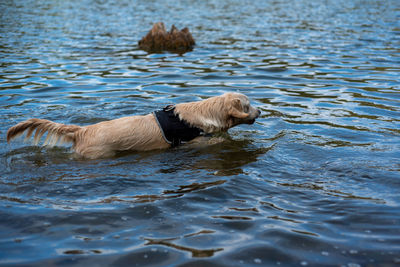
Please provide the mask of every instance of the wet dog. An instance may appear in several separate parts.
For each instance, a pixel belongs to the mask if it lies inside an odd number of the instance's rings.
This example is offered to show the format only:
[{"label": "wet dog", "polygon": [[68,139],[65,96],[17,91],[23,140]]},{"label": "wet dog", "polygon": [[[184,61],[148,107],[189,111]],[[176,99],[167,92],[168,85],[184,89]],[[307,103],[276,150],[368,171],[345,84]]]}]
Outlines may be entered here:
[{"label": "wet dog", "polygon": [[85,158],[93,158],[110,157],[121,151],[144,151],[167,148],[195,140],[205,134],[224,132],[233,127],[240,124],[253,124],[260,114],[259,110],[251,106],[249,100],[245,95],[238,93],[227,93],[200,101],[176,104],[147,115],[125,117],[86,126],[66,125],[42,119],[29,119],[10,128],[7,132],[7,142],[22,134],[26,131],[26,139],[30,138],[34,132],[34,143],[38,144],[41,137],[47,132],[44,144],[53,146],[59,143],[69,142],[73,144],[73,148],[77,154]]}]

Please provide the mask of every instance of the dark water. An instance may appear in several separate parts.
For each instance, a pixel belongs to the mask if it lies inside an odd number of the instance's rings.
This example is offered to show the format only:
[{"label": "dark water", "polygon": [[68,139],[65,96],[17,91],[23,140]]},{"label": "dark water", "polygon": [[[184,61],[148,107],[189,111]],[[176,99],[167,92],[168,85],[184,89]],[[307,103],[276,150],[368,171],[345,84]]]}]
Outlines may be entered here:
[{"label": "dark water", "polygon": [[[213,266],[399,266],[400,259],[400,2],[396,0],[380,1],[88,1],[20,1],[0,1],[0,263],[36,266],[61,265],[164,266],[168,265]],[[209,147],[191,149],[183,147],[171,150],[128,154],[109,159],[93,160],[76,160],[68,147],[35,147],[20,140],[7,146],[4,134],[10,126],[32,117],[83,125],[133,114],[146,114],[167,104],[198,100],[228,91],[245,93],[263,113],[255,125],[231,128],[225,142]],[[190,28],[197,43],[194,51],[184,54],[151,54],[138,50],[137,41],[158,21]]]}]

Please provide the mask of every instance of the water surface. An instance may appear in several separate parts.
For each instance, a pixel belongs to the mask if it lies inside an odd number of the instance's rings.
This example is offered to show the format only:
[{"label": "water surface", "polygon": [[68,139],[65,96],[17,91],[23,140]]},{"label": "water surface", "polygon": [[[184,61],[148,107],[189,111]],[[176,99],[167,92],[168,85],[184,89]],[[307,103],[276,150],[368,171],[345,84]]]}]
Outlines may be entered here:
[{"label": "water surface", "polygon": [[[400,262],[400,4],[396,1],[256,1],[21,1],[0,2],[0,263],[32,266],[61,265],[164,266],[168,265],[215,266],[322,266],[397,266]],[[84,125],[134,114],[146,114],[167,104],[199,100],[231,91],[240,92],[249,96],[263,114],[254,125],[244,125],[231,129],[223,143],[194,149],[182,147],[170,150],[123,154],[111,159],[81,160],[75,158],[69,147],[36,147],[18,140],[8,145],[5,138],[7,129],[18,122],[34,117],[70,124]],[[197,43],[194,50],[185,54],[149,54],[138,49],[137,42],[158,21],[163,21],[168,26],[189,27]]]}]

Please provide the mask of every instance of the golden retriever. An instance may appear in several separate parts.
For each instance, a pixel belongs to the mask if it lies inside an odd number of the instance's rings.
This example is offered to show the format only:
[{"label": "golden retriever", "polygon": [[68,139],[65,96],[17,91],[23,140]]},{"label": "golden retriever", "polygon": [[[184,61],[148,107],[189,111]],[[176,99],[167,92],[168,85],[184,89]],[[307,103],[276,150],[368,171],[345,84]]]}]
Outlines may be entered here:
[{"label": "golden retriever", "polygon": [[[124,117],[87,126],[67,125],[41,119],[29,119],[10,128],[7,132],[7,142],[27,131],[26,139],[30,138],[35,130],[34,143],[38,144],[41,137],[47,132],[47,136],[44,145],[54,145],[58,143],[71,142],[76,153],[82,157],[91,159],[114,156],[119,151],[143,151],[168,148],[177,144],[173,144],[167,138],[154,112],[146,115]],[[175,123],[179,123],[191,130],[195,129],[200,135],[226,131],[230,128],[240,124],[252,124],[260,114],[259,110],[251,106],[249,100],[245,95],[238,93],[226,93],[220,96],[212,97],[201,101],[176,104],[165,109],[177,117]],[[168,132],[173,134],[175,130]],[[192,135],[189,139],[195,139]]]}]

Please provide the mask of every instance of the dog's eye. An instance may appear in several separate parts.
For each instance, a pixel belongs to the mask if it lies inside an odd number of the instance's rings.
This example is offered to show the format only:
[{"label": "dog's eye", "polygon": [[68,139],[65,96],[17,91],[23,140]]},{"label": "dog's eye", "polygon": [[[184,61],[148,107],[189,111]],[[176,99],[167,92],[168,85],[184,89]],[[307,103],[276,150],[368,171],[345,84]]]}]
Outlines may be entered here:
[{"label": "dog's eye", "polygon": [[246,114],[249,110],[249,105],[244,105],[243,108],[243,110]]}]

